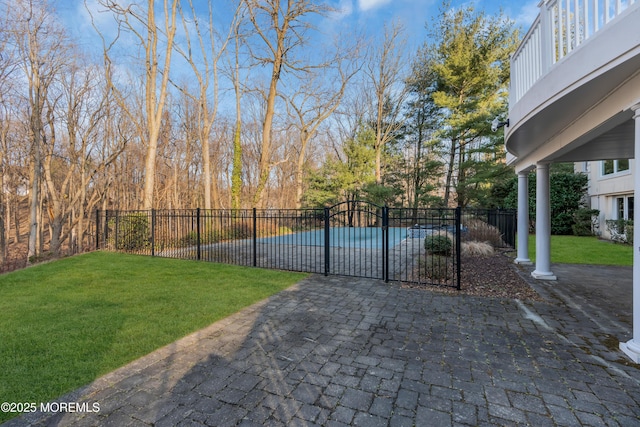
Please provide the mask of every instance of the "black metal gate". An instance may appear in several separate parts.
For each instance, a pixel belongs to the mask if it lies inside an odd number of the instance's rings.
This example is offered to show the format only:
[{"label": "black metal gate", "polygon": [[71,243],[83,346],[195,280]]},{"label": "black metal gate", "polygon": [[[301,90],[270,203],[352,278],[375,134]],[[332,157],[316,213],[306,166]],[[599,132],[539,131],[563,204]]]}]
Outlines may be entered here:
[{"label": "black metal gate", "polygon": [[388,208],[364,201],[354,200],[336,204],[324,209],[324,275],[332,274],[381,279],[388,281],[389,260],[388,256],[389,246]]}]

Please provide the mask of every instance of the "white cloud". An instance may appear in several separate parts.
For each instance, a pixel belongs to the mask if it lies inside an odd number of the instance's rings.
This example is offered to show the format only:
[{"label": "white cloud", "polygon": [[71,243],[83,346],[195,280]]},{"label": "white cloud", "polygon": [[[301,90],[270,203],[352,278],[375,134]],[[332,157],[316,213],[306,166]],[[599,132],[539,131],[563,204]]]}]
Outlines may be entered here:
[{"label": "white cloud", "polygon": [[366,11],[381,7],[385,5],[390,3],[392,0],[358,0],[358,6],[361,11]]},{"label": "white cloud", "polygon": [[520,10],[519,14],[515,18],[516,25],[520,26],[525,30],[529,28],[539,14],[540,10],[538,6],[539,0],[532,0],[525,4]]},{"label": "white cloud", "polygon": [[70,15],[63,18],[75,24],[78,32],[86,37],[87,34],[95,35],[95,30],[94,25],[107,37],[115,37],[118,32],[118,27],[117,22],[113,19],[113,15],[106,10],[97,0],[88,0],[85,2],[78,2],[77,6],[75,11],[71,11]]},{"label": "white cloud", "polygon": [[340,0],[337,5],[334,12],[330,14],[330,18],[336,20],[340,20],[349,16],[353,13],[353,0]]}]

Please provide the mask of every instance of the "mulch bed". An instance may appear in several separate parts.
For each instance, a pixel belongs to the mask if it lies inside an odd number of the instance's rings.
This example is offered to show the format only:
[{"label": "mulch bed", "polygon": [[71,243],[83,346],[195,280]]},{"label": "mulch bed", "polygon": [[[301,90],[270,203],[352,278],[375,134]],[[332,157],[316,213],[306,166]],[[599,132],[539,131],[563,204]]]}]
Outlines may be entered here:
[{"label": "mulch bed", "polygon": [[454,288],[441,287],[423,284],[406,284],[402,286],[441,292],[454,295],[458,294],[485,297],[515,299],[533,301],[541,301],[542,299],[539,295],[520,275],[517,270],[517,266],[513,262],[513,250],[505,250],[499,249],[489,256],[466,256],[461,258],[461,291]]}]

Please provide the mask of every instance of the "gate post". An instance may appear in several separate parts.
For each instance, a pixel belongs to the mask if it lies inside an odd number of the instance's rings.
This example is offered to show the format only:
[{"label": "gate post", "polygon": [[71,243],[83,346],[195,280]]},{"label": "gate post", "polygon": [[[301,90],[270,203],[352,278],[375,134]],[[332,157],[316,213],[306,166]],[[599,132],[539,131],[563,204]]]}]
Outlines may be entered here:
[{"label": "gate post", "polygon": [[324,250],[325,266],[325,270],[324,275],[328,276],[330,268],[330,225],[330,219],[329,214],[330,216],[329,208],[325,206],[324,211]]},{"label": "gate post", "polygon": [[462,207],[458,206],[455,211],[455,231],[456,229],[455,238],[455,246],[456,268],[456,284],[457,290],[461,290],[461,280],[460,276],[461,270],[461,213],[461,208]]},{"label": "gate post", "polygon": [[384,280],[387,284],[389,281],[389,208],[385,205],[382,210],[382,230],[383,258],[384,256],[383,265],[383,272]]}]

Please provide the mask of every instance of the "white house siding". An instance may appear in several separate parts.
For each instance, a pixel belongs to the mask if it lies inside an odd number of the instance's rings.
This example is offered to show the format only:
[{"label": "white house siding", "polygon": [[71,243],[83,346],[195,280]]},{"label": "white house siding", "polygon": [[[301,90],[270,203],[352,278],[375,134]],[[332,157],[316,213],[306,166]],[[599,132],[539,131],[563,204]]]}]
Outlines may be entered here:
[{"label": "white house siding", "polygon": [[600,210],[598,225],[596,230],[596,234],[607,239],[612,238],[605,225],[605,220],[620,219],[620,214],[618,208],[618,200],[620,197],[623,201],[623,207],[622,211],[623,219],[632,219],[629,214],[630,202],[629,198],[633,198],[634,192],[634,177],[632,172],[635,166],[634,160],[630,160],[628,170],[606,175],[602,174],[602,161],[580,162],[575,164],[575,171],[587,174],[589,179],[587,193],[590,208]]}]

